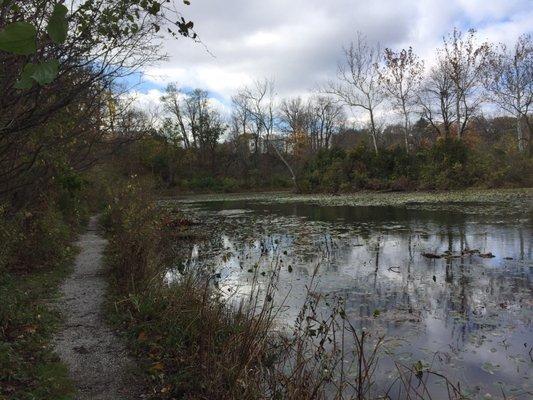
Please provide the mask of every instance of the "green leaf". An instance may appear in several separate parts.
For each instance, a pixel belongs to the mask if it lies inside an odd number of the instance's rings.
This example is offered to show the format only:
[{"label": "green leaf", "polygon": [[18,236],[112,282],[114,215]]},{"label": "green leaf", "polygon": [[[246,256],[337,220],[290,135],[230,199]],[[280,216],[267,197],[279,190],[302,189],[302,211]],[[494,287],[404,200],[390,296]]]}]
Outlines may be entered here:
[{"label": "green leaf", "polygon": [[46,85],[50,83],[57,77],[59,68],[59,62],[56,60],[50,60],[37,65],[36,68],[31,76],[35,81],[41,85]]},{"label": "green leaf", "polygon": [[14,87],[23,90],[32,88],[35,82],[42,86],[50,83],[57,77],[59,66],[59,62],[56,60],[50,60],[39,64],[28,63],[24,67],[19,80],[15,83]]},{"label": "green leaf", "polygon": [[15,22],[6,26],[4,30],[0,32],[0,49],[9,52],[20,55],[28,55],[36,52],[36,39],[37,33],[36,29],[32,24],[25,22]]},{"label": "green leaf", "polygon": [[156,15],[160,12],[161,6],[159,3],[156,2],[152,4],[148,11],[151,14],[155,16]]},{"label": "green leaf", "polygon": [[25,89],[29,89],[33,86],[35,82],[32,76],[37,66],[35,64],[29,63],[24,66],[24,67],[22,71],[20,79],[14,84],[14,87],[18,89],[24,90]]},{"label": "green leaf", "polygon": [[68,27],[68,20],[66,19],[66,15],[68,11],[67,7],[61,4],[56,4],[53,11],[48,24],[47,29],[48,34],[53,41],[58,44],[64,43],[67,37]]}]

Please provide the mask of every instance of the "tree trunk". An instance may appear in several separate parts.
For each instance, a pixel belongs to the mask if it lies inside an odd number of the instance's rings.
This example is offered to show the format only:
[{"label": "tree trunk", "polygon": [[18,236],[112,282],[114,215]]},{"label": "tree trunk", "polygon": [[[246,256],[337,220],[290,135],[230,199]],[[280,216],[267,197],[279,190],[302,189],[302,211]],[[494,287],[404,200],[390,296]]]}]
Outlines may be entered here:
[{"label": "tree trunk", "polygon": [[517,132],[517,136],[518,148],[519,152],[523,153],[524,151],[524,142],[522,126],[522,116],[518,114],[516,122]]},{"label": "tree trunk", "polygon": [[369,110],[370,115],[371,129],[371,135],[373,140],[373,144],[375,152],[375,154],[378,154],[377,140],[376,135],[376,131],[374,118],[372,109]]},{"label": "tree trunk", "polygon": [[271,148],[272,147],[273,147],[277,155],[280,159],[285,165],[289,171],[291,175],[291,178],[293,182],[294,188],[296,192],[296,193],[300,193],[300,189],[294,171],[290,165],[283,156],[277,147],[272,144],[269,139],[266,139]]},{"label": "tree trunk", "polygon": [[456,109],[457,129],[457,137],[460,141],[462,135],[461,134],[461,121],[460,102],[460,97],[458,93],[456,95]]},{"label": "tree trunk", "polygon": [[185,149],[189,149],[190,147],[190,143],[182,116],[179,112],[175,112],[181,132],[184,144]]},{"label": "tree trunk", "polygon": [[409,125],[409,120],[408,115],[406,110],[405,105],[403,105],[404,121],[404,134],[406,153],[409,153],[409,144],[408,137],[410,128]]}]

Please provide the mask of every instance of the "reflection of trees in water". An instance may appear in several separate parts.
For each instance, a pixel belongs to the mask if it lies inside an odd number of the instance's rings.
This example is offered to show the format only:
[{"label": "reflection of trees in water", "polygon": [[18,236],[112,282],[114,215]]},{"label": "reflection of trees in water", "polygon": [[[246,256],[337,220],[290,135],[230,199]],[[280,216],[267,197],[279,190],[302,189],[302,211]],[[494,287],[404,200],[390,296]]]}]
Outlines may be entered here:
[{"label": "reflection of trees in water", "polygon": [[379,262],[380,246],[382,238],[382,237],[380,233],[377,237],[377,238],[374,251],[375,251],[375,260],[374,279],[374,288],[376,288],[377,278],[378,273],[379,269]]},{"label": "reflection of trees in water", "polygon": [[[358,318],[370,317],[374,309],[407,311],[424,310],[422,314],[441,315],[457,347],[469,340],[469,333],[482,329],[490,331],[500,327],[492,321],[485,321],[479,318],[487,307],[494,309],[499,317],[507,311],[498,306],[503,300],[516,305],[521,300],[513,291],[520,287],[526,290],[530,286],[527,272],[519,268],[516,274],[490,267],[474,264],[484,262],[479,257],[466,255],[466,250],[471,248],[471,236],[467,234],[466,226],[449,225],[443,227],[444,237],[436,242],[438,249],[442,246],[454,255],[465,253],[463,257],[432,260],[421,259],[412,249],[420,239],[412,231],[402,237],[400,253],[407,255],[401,268],[397,270],[402,278],[400,282],[385,275],[388,265],[383,265],[382,257],[388,250],[385,245],[387,241],[381,233],[377,233],[366,241],[365,246],[370,262],[365,273],[354,277],[352,288],[347,288],[334,292],[347,298],[347,305]],[[442,270],[444,284],[433,285],[428,276],[429,266],[433,266],[436,276]],[[485,234],[481,240],[486,240]]]},{"label": "reflection of trees in water", "polygon": [[[525,260],[524,238],[523,231],[522,227],[520,226],[518,230],[519,240],[520,246],[520,250],[519,259],[523,261],[524,260]],[[526,258],[530,259],[531,257],[531,248],[529,248],[528,257]]]},{"label": "reflection of trees in water", "polygon": [[412,242],[412,232],[409,232],[407,245],[409,258],[408,259],[406,267],[406,273],[404,279],[405,283],[403,289],[403,293],[405,301],[407,304],[408,310],[411,314],[413,312],[413,308],[411,292],[414,290],[413,286],[414,282],[413,277],[411,271],[414,261],[413,253],[412,248],[413,243]]},{"label": "reflection of trees in water", "polygon": [[[529,275],[523,267],[504,272],[494,268],[486,268],[470,264],[484,262],[478,258],[466,255],[462,258],[423,259],[419,254],[423,251],[433,251],[440,254],[445,249],[454,254],[459,254],[472,246],[487,246],[491,234],[510,234],[505,231],[480,235],[476,232],[480,225],[469,225],[462,219],[443,221],[439,228],[422,219],[416,221],[409,230],[382,230],[371,224],[357,224],[351,229],[338,230],[349,235],[341,236],[334,233],[339,224],[328,226],[287,218],[272,218],[253,222],[258,224],[242,235],[236,235],[231,239],[238,257],[248,263],[257,262],[262,256],[265,260],[272,259],[273,254],[282,254],[283,259],[291,262],[294,269],[293,275],[305,277],[319,262],[326,279],[333,278],[328,289],[342,287],[331,292],[347,298],[347,307],[361,318],[371,316],[374,310],[412,313],[421,312],[422,318],[429,315],[444,320],[455,341],[459,344],[468,339],[468,333],[482,329],[497,329],[479,318],[479,307],[495,307],[500,314],[505,313],[504,309],[498,309],[499,303],[505,301],[511,304],[521,301],[516,289],[530,289]],[[521,226],[513,232],[510,243],[516,243],[515,257],[525,261],[531,253],[528,234]],[[264,234],[270,230],[284,231],[284,234]],[[340,274],[354,274],[348,281]],[[247,276],[245,267],[240,273],[245,280]],[[250,237],[259,244],[250,245]],[[397,270],[391,271],[389,267],[398,265]],[[289,255],[283,255],[285,249],[289,250]],[[438,232],[432,235],[424,232]],[[399,247],[390,244],[398,242]],[[213,238],[216,245],[219,239]]]},{"label": "reflection of trees in water", "polygon": [[[446,318],[446,323],[452,325],[451,330],[452,336],[458,344],[467,341],[469,333],[481,330],[493,330],[498,328],[499,322],[493,321],[476,320],[475,315],[484,315],[490,313],[499,317],[506,312],[507,304],[518,304],[520,300],[518,293],[530,287],[528,276],[523,270],[519,269],[522,273],[515,275],[508,271],[504,273],[496,269],[486,269],[482,266],[471,265],[470,255],[464,258],[451,258],[445,259],[445,270],[447,289],[444,293],[446,297],[442,302]],[[464,226],[459,226],[456,233],[449,225],[447,229],[448,250],[452,251],[456,249],[460,252],[470,248]],[[521,252],[523,247],[523,235],[519,233]],[[486,234],[483,238],[486,242]]]},{"label": "reflection of trees in water", "polygon": [[[404,223],[401,228],[380,226],[374,223],[346,225],[336,222],[332,224],[316,224],[305,220],[273,217],[251,220],[248,228],[241,233],[238,229],[227,236],[234,256],[243,261],[243,268],[236,267],[231,276],[235,283],[244,287],[252,275],[247,270],[262,259],[266,266],[273,253],[279,255],[284,259],[278,298],[285,300],[285,292],[291,292],[286,304],[287,308],[280,318],[291,324],[301,306],[301,301],[310,273],[318,263],[324,284],[318,288],[330,296],[338,296],[345,299],[346,313],[355,326],[365,326],[372,332],[385,333],[389,339],[400,338],[404,340],[398,352],[413,353],[414,357],[428,361],[431,357],[425,350],[443,350],[452,356],[453,365],[451,372],[462,367],[469,380],[478,378],[469,368],[474,362],[480,366],[485,359],[495,360],[513,353],[514,349],[502,351],[494,339],[496,335],[506,336],[516,349],[523,326],[530,323],[531,314],[514,313],[531,291],[531,275],[526,264],[516,260],[526,260],[531,257],[530,232],[524,227],[467,223],[463,220],[428,221],[419,216],[415,222]],[[498,258],[492,260],[466,255],[462,258],[427,259],[421,256],[422,252],[461,254],[466,249],[481,249],[503,256],[512,255],[516,259],[506,268]],[[220,243],[220,235],[213,235],[213,243],[219,250],[228,246]],[[519,325],[519,329],[515,331],[509,329],[507,324]],[[498,347],[498,353],[491,354],[490,346]],[[289,274],[287,265],[290,261],[293,269]],[[375,309],[380,310],[380,315],[374,318]],[[329,309],[324,308],[321,312],[328,313]]]}]

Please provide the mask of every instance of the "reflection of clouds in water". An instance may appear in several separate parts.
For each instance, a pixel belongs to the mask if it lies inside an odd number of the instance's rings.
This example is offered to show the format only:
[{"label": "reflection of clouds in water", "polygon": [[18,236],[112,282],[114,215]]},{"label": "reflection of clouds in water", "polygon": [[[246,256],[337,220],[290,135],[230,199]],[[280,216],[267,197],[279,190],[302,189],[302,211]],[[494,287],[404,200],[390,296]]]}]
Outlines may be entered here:
[{"label": "reflection of clouds in water", "polygon": [[[333,222],[314,222],[300,216],[268,214],[246,214],[238,220],[213,217],[210,222],[218,226],[212,243],[219,251],[205,249],[211,256],[207,260],[221,275],[221,287],[243,295],[249,295],[254,275],[264,285],[277,264],[280,268],[278,302],[284,299],[286,307],[280,317],[290,325],[304,302],[303,296],[315,267],[319,265],[318,288],[321,292],[346,298],[347,316],[362,325],[387,332],[390,337],[399,336],[409,341],[399,346],[399,351],[410,355],[411,359],[431,359],[435,350],[447,353],[438,366],[470,383],[484,385],[490,380],[482,365],[488,363],[501,366],[494,371],[494,379],[503,379],[520,386],[527,371],[527,353],[531,345],[529,328],[531,323],[531,235],[527,227],[501,223],[490,224],[471,216],[469,220],[449,214],[441,221],[426,213],[405,214],[389,210],[372,221],[372,212],[344,211],[343,223],[338,221],[331,206],[326,215]],[[476,249],[483,253],[493,252],[494,258],[482,258],[475,254],[467,254],[466,249]],[[424,252],[457,257],[431,259],[421,256]],[[526,361],[526,369],[510,356],[521,355]],[[366,221],[349,220],[352,213]],[[372,317],[375,309],[380,310],[379,318]],[[508,348],[496,343],[506,339]]]},{"label": "reflection of clouds in water", "polygon": [[168,269],[165,273],[163,279],[165,283],[170,284],[176,281],[180,278],[182,270],[186,268],[195,268],[198,262],[200,248],[198,244],[194,244],[188,256],[184,261],[179,261],[177,265],[172,268]]}]

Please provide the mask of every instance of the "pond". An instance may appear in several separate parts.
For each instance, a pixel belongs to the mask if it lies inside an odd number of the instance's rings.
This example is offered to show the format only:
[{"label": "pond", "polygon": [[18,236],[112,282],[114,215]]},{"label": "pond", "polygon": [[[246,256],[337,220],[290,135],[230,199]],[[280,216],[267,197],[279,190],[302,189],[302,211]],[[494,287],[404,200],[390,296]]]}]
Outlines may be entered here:
[{"label": "pond", "polygon": [[200,221],[207,239],[191,243],[189,263],[202,263],[215,269],[221,291],[246,293],[255,275],[267,281],[268,273],[257,274],[256,271],[268,271],[275,265],[280,268],[278,296],[283,302],[283,311],[279,316],[281,323],[291,326],[303,303],[311,277],[316,270],[316,290],[329,296],[344,298],[347,317],[357,326],[387,337],[387,356],[382,356],[377,375],[382,381],[395,372],[393,360],[410,365],[418,362],[444,374],[453,382],[461,382],[462,388],[474,398],[502,398],[502,390],[509,396],[529,397],[533,391],[531,366],[533,361],[532,222],[529,210],[506,212],[505,207],[487,211],[482,204],[423,205],[356,207],[240,200],[181,203],[189,215]]}]

